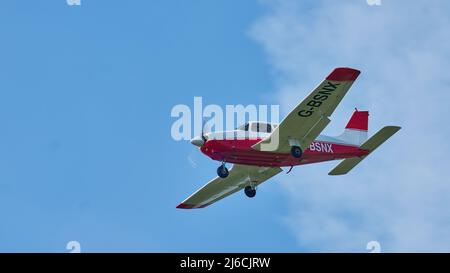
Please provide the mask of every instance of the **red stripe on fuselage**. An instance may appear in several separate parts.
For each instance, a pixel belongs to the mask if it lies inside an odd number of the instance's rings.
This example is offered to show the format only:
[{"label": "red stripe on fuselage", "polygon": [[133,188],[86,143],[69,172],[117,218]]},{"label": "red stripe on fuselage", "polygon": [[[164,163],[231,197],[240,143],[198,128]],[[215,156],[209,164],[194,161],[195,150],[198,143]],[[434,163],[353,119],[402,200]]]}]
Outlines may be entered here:
[{"label": "red stripe on fuselage", "polygon": [[290,153],[280,153],[264,152],[253,149],[252,146],[262,139],[241,139],[239,140],[209,140],[202,146],[201,151],[214,160],[246,165],[282,167],[307,164],[331,160],[367,155],[369,151],[363,150],[355,146],[319,141],[314,141],[309,148],[305,150],[301,158],[298,159],[291,156]]}]

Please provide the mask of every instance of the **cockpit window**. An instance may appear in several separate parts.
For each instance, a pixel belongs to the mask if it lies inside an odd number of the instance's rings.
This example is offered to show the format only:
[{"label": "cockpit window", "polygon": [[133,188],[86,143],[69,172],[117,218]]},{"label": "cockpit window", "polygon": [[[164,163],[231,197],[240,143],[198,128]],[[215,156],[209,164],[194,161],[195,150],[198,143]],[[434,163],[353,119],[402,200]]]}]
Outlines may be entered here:
[{"label": "cockpit window", "polygon": [[273,127],[271,124],[260,122],[250,122],[252,123],[247,123],[238,127],[237,130],[245,131],[249,131],[249,129],[253,132],[271,133],[274,127],[275,129],[277,125],[273,125]]},{"label": "cockpit window", "polygon": [[249,129],[249,123],[245,123],[247,124],[242,125],[237,128],[237,130],[248,131]]}]

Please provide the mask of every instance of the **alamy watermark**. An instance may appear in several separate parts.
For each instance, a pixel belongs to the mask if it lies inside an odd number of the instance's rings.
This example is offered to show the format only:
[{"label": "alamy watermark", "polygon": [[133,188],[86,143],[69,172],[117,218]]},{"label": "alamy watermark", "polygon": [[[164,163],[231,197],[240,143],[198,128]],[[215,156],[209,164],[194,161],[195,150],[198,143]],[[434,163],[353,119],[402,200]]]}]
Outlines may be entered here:
[{"label": "alamy watermark", "polygon": [[66,245],[66,249],[70,251],[70,253],[81,253],[81,244],[77,241],[69,241]]},{"label": "alamy watermark", "polygon": [[381,0],[366,0],[368,5],[373,6],[380,6],[382,4]]},{"label": "alamy watermark", "polygon": [[369,241],[366,246],[366,249],[370,251],[370,253],[381,253],[381,244],[377,241]]},{"label": "alamy watermark", "polygon": [[224,110],[221,106],[214,104],[203,105],[203,97],[194,97],[193,105],[179,104],[172,107],[171,112],[171,117],[176,118],[171,127],[171,137],[176,141],[189,140],[206,132],[220,132],[223,134],[216,134],[215,139],[225,139],[235,137],[235,131],[237,127],[241,126],[250,121],[255,121],[271,123],[279,123],[279,105],[255,105],[251,104],[245,106],[240,104],[236,105],[226,105]]},{"label": "alamy watermark", "polygon": [[81,0],[66,0],[67,5],[72,6],[80,6],[81,4]]}]

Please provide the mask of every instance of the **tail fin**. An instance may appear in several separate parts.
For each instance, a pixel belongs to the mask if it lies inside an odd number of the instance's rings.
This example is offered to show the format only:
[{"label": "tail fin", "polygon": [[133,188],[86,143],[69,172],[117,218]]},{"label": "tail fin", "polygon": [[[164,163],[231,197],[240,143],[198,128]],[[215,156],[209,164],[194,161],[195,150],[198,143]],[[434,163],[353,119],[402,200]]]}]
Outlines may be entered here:
[{"label": "tail fin", "polygon": [[[399,130],[401,129],[401,127],[395,126],[386,126],[380,130],[368,140],[362,144],[360,148],[369,151],[369,155],[371,153],[382,144]],[[366,156],[356,157],[344,159],[341,163],[336,166],[333,170],[329,172],[329,175],[340,175],[348,173],[352,169],[363,160]]]},{"label": "tail fin", "polygon": [[359,146],[367,140],[368,136],[368,121],[369,111],[358,111],[356,108],[352,115],[345,128],[345,130],[340,136],[336,137],[346,143]]}]

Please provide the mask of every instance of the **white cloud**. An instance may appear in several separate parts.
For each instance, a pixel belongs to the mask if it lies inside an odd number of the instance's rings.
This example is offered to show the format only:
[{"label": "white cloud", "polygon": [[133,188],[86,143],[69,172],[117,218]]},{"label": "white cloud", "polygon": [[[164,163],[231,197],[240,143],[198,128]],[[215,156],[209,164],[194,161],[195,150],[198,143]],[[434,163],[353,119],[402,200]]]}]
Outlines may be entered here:
[{"label": "white cloud", "polygon": [[314,1],[313,6],[293,0],[264,1],[268,8],[268,13],[253,25],[250,35],[262,45],[273,68],[278,87],[276,94],[282,110],[286,111],[303,98],[334,66],[349,66],[361,69],[362,74],[333,116],[333,122],[325,132],[332,134],[340,131],[354,108],[367,109],[371,112],[369,127],[372,133],[385,125],[401,125],[403,129],[349,174],[341,177],[328,177],[327,173],[337,162],[298,167],[293,173],[280,179],[292,205],[284,220],[295,234],[301,247],[308,250],[321,251],[366,251],[366,242],[373,240],[379,240],[383,251],[450,251],[450,182],[448,168],[450,129],[447,121],[450,111],[450,20],[447,13],[450,8],[450,2],[442,0],[428,1],[383,1],[383,6],[371,7],[364,1]]}]

